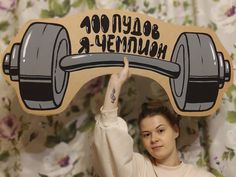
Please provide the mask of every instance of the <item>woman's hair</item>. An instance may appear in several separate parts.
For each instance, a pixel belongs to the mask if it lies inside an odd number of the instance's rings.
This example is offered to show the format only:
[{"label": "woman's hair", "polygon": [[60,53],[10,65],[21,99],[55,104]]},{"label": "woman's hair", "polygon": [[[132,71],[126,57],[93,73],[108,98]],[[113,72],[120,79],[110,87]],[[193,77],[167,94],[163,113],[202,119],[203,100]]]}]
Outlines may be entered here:
[{"label": "woman's hair", "polygon": [[138,123],[139,127],[141,122],[144,118],[158,115],[163,115],[170,124],[172,126],[177,125],[179,128],[179,117],[175,116],[168,108],[168,107],[163,105],[160,101],[149,101],[151,102],[143,103],[142,106],[141,113],[139,114]]}]

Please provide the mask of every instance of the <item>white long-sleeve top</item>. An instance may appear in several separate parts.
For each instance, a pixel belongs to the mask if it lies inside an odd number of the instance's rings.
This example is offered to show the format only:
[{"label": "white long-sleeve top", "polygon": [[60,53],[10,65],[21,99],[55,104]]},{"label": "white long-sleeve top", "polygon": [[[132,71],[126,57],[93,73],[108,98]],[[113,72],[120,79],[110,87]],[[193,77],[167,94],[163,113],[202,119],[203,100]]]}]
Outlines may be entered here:
[{"label": "white long-sleeve top", "polygon": [[117,116],[117,108],[112,110],[108,110],[104,111],[101,107],[101,114],[96,116],[96,124],[94,132],[94,140],[92,148],[93,152],[93,165],[96,171],[100,177],[215,177],[210,173],[198,168],[193,165],[182,163],[180,165],[172,167],[159,164],[154,166],[147,157],[133,151],[133,140],[129,134],[126,122],[121,118]]}]

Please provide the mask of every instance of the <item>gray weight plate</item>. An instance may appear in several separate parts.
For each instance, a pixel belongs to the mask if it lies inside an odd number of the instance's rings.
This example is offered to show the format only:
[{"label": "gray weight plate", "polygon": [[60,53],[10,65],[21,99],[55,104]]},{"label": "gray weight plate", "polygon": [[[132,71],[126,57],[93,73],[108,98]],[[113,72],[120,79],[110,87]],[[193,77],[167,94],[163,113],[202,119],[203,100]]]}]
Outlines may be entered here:
[{"label": "gray weight plate", "polygon": [[71,54],[71,48],[68,33],[64,27],[60,25],[41,23],[34,23],[29,27],[24,36],[22,40],[21,45],[19,65],[19,84],[20,92],[22,99],[27,107],[31,109],[35,109],[44,110],[54,109],[60,106],[64,97],[65,92],[67,87],[69,77],[69,73],[62,70],[59,66],[60,61],[63,57]]},{"label": "gray weight plate", "polygon": [[218,64],[218,58],[214,43],[209,35],[201,33],[182,33],[178,39],[175,45],[174,50],[172,54],[171,61],[179,64],[181,68],[180,74],[178,78],[174,79],[170,78],[170,85],[175,102],[178,108],[182,111],[204,111],[208,110],[213,107],[217,98],[219,85],[218,80]]},{"label": "gray weight plate", "polygon": [[18,81],[19,79],[18,75],[19,69],[18,71],[19,55],[20,45],[18,44],[14,44],[11,51],[11,56],[9,68],[10,77],[12,81]]}]

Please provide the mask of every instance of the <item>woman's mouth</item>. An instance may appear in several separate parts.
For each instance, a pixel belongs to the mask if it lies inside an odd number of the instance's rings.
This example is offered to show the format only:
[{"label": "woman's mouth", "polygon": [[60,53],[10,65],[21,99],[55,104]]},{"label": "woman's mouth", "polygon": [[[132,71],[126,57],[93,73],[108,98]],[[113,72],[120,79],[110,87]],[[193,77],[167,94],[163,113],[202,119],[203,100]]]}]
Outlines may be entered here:
[{"label": "woman's mouth", "polygon": [[164,146],[154,146],[150,148],[152,148],[152,150],[158,150],[162,148]]}]

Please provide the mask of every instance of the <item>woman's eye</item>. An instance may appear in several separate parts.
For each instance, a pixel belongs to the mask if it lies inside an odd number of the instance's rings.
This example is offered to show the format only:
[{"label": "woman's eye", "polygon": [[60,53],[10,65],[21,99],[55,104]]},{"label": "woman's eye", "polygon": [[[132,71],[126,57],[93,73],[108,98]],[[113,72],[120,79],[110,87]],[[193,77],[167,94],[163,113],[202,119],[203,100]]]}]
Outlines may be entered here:
[{"label": "woman's eye", "polygon": [[147,137],[151,134],[149,133],[147,134],[143,134],[143,137]]},{"label": "woman's eye", "polygon": [[158,132],[160,133],[162,133],[166,130],[164,129],[159,129]]}]

